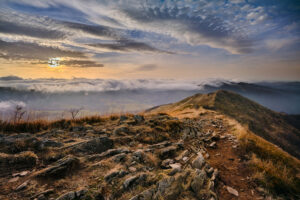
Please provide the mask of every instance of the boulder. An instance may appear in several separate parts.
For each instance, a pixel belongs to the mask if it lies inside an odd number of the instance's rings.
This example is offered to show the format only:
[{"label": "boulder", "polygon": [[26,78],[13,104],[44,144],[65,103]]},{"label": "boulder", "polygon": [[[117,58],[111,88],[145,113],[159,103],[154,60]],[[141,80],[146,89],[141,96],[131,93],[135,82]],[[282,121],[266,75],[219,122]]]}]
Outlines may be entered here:
[{"label": "boulder", "polygon": [[132,160],[138,162],[143,162],[144,158],[144,152],[142,150],[138,150],[134,152],[133,152],[132,156]]},{"label": "boulder", "polygon": [[126,179],[123,183],[123,189],[125,189],[125,190],[134,185],[135,184],[139,184],[146,181],[147,177],[147,174],[143,173],[135,176],[132,176]]},{"label": "boulder", "polygon": [[198,169],[202,169],[202,168],[204,165],[206,163],[204,158],[202,154],[199,152],[197,157],[193,160],[192,165],[192,167]]},{"label": "boulder", "polygon": [[124,160],[125,160],[126,156],[126,153],[123,153],[115,155],[112,159],[113,161],[118,163]]},{"label": "boulder", "polygon": [[174,160],[172,159],[165,159],[167,160],[163,160],[160,166],[162,167],[160,168],[167,169],[171,168],[170,165],[171,164],[175,163],[174,162]]},{"label": "boulder", "polygon": [[125,135],[129,133],[129,128],[125,125],[121,125],[123,126],[116,127],[113,131],[113,135],[116,136]]},{"label": "boulder", "polygon": [[78,144],[72,147],[72,151],[74,152],[89,153],[101,153],[113,147],[113,142],[110,138],[106,137],[98,137]]},{"label": "boulder", "polygon": [[144,117],[145,116],[139,115],[134,115],[134,117],[133,117],[136,122],[139,123],[143,122],[145,120]]},{"label": "boulder", "polygon": [[60,147],[64,145],[62,143],[51,140],[45,139],[47,140],[44,140],[40,141],[39,148],[42,149],[50,147]]},{"label": "boulder", "polygon": [[196,169],[196,173],[191,183],[191,187],[194,192],[197,193],[202,189],[203,189],[203,186],[207,178],[207,176],[204,170],[202,170]]},{"label": "boulder", "polygon": [[13,155],[11,154],[0,153],[0,173],[5,173],[9,171],[24,169],[31,168],[37,165],[38,158],[35,153],[34,153],[30,151],[25,151],[27,152],[22,152],[18,154]]},{"label": "boulder", "polygon": [[151,200],[153,199],[153,195],[155,191],[155,189],[153,188],[149,188],[151,189],[148,189],[135,196],[129,199],[132,200]]},{"label": "boulder", "polygon": [[176,173],[181,171],[181,164],[180,163],[176,163],[174,164],[170,164],[170,167],[173,169],[167,174],[171,176],[172,176],[176,174]]},{"label": "boulder", "polygon": [[69,157],[65,157],[59,160],[51,166],[38,172],[36,175],[36,177],[43,178],[60,178],[65,176],[66,174],[79,166],[79,159],[76,158],[72,156],[67,156]]},{"label": "boulder", "polygon": [[29,180],[26,181],[17,187],[16,187],[15,191],[20,191],[26,189],[29,183]]},{"label": "boulder", "polygon": [[171,146],[163,148],[159,151],[159,157],[162,159],[164,159],[172,157],[175,155],[177,148],[176,146]]},{"label": "boulder", "polygon": [[177,199],[180,194],[183,190],[182,183],[184,180],[183,176],[181,175],[175,177],[173,176],[166,178],[165,178],[158,182],[157,187],[156,193],[152,196],[155,197],[152,199],[160,199],[160,197],[163,197],[164,200],[172,200]]},{"label": "boulder", "polygon": [[119,178],[123,177],[127,174],[129,173],[123,170],[115,170],[109,173],[109,174],[104,177],[104,180],[109,183],[115,178]]},{"label": "boulder", "polygon": [[87,199],[86,195],[88,191],[89,190],[84,189],[80,189],[82,190],[68,192],[68,193],[63,194],[56,199],[57,200],[83,200]]}]

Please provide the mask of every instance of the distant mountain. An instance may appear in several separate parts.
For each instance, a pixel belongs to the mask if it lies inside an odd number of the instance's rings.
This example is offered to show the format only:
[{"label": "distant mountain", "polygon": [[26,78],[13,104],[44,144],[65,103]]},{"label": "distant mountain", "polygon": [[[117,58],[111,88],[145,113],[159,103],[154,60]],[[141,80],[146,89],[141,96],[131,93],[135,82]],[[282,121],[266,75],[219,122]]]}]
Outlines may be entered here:
[{"label": "distant mountain", "polygon": [[219,90],[215,92],[207,94],[197,94],[190,97],[186,98],[179,102],[156,107],[147,111],[150,112],[175,112],[180,110],[183,111],[186,109],[205,109],[212,110],[230,117],[242,124],[248,126],[249,130],[256,134],[277,145],[292,155],[300,158],[300,132],[299,128],[300,120],[298,116],[287,115],[273,111],[259,104],[236,93],[222,90]]}]

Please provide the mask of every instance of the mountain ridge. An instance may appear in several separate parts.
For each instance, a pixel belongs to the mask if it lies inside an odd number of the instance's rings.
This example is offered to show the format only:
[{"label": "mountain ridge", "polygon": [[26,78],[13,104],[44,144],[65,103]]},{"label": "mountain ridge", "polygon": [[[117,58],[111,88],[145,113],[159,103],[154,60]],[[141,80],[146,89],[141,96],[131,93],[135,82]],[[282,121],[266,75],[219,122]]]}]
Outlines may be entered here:
[{"label": "mountain ridge", "polygon": [[[233,118],[242,124],[247,126],[251,131],[276,145],[277,145],[292,155],[293,155],[300,159],[300,131],[295,125],[299,118],[273,111],[261,105],[234,92],[223,90],[218,90],[218,91],[206,94],[196,94],[186,98],[178,102],[160,106],[147,110],[147,112],[166,112],[168,113],[176,111],[182,111],[188,108],[198,110],[202,108],[208,110],[215,111]],[[291,118],[288,121],[287,118]]]}]

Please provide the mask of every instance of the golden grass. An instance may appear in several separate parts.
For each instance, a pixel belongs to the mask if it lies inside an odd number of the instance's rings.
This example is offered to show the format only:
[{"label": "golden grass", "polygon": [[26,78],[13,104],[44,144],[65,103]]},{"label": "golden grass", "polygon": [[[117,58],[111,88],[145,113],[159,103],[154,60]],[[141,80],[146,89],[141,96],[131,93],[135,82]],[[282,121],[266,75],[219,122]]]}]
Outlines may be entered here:
[{"label": "golden grass", "polygon": [[158,167],[159,163],[160,160],[157,158],[155,154],[148,152],[149,153],[145,153],[145,159],[144,157],[145,162],[150,164],[151,165],[155,167]]},{"label": "golden grass", "polygon": [[18,154],[10,154],[0,153],[0,171],[4,170],[4,171],[12,167],[17,168],[21,168],[32,167],[36,165],[38,158],[35,153],[34,153],[30,151],[26,151]]},{"label": "golden grass", "polygon": [[101,115],[88,116],[75,119],[65,119],[50,121],[45,120],[23,121],[15,122],[1,121],[0,119],[0,132],[8,133],[12,133],[12,132],[16,133],[27,132],[34,133],[39,132],[44,130],[48,130],[54,128],[60,128],[64,129],[69,128],[73,126],[79,125],[86,124],[86,123],[91,124],[103,122],[110,120],[115,120],[119,119],[121,115],[124,115],[128,117],[132,117],[133,115],[129,113],[124,113],[126,114],[114,114],[99,116]]},{"label": "golden grass", "polygon": [[240,143],[240,151],[241,155],[251,155],[249,163],[254,173],[253,178],[261,185],[269,191],[274,194],[283,195],[287,198],[292,197],[300,197],[300,179],[296,175],[300,170],[300,161],[279,148],[271,143],[258,136],[257,136],[250,132],[245,131],[238,135]]}]

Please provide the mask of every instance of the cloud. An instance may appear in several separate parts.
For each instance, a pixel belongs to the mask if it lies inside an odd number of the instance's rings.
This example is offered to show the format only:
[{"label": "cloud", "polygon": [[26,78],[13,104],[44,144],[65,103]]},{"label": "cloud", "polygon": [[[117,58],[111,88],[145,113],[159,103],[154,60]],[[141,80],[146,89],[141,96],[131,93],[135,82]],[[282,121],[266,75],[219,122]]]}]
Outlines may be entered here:
[{"label": "cloud", "polygon": [[102,49],[106,49],[115,51],[126,52],[130,52],[134,51],[141,52],[155,52],[162,53],[173,54],[172,52],[161,50],[151,46],[143,42],[139,42],[131,40],[119,40],[114,43],[102,43],[90,44],[86,44],[89,46],[98,48]]},{"label": "cloud", "polygon": [[82,52],[66,50],[63,49],[46,46],[39,45],[34,43],[20,42],[21,41],[13,42],[8,42],[0,40],[0,58],[9,59],[7,60],[14,59],[18,60],[23,59],[32,59],[43,60],[47,60],[51,57],[79,57],[84,58],[85,56]]},{"label": "cloud", "polygon": [[24,36],[22,35],[33,37],[45,39],[62,39],[66,38],[66,34],[64,32],[57,30],[51,30],[46,28],[40,27],[36,27],[24,24],[20,24],[13,22],[11,22],[0,19],[0,32],[3,33],[19,35]]},{"label": "cloud", "polygon": [[154,64],[148,64],[140,66],[135,70],[140,71],[152,71],[158,68],[158,66]]},{"label": "cloud", "polygon": [[11,111],[15,109],[16,106],[26,107],[26,103],[21,101],[15,101],[11,100],[13,101],[0,101],[0,110],[3,112]]},{"label": "cloud", "polygon": [[55,20],[46,17],[20,13],[10,10],[5,11],[0,9],[0,33],[17,35],[22,36],[26,36],[35,38],[55,40],[62,40],[67,38],[68,32]]},{"label": "cloud", "polygon": [[112,39],[120,39],[121,37],[119,32],[121,32],[121,31],[110,27],[98,25],[91,25],[79,23],[72,22],[68,22],[62,21],[61,23],[69,28],[82,31],[93,35],[95,36],[99,36],[106,37]]},{"label": "cloud", "polygon": [[275,39],[269,39],[265,41],[266,45],[266,47],[273,51],[277,51],[285,47],[289,46],[298,42],[299,42],[299,39],[295,38],[280,38],[282,39],[277,38]]},{"label": "cloud", "polygon": [[73,67],[81,67],[85,68],[90,67],[104,67],[104,65],[103,64],[88,60],[62,60],[64,61],[60,61],[60,65],[65,65]]},{"label": "cloud", "polygon": [[214,48],[221,48],[233,53],[247,53],[251,52],[253,42],[244,34],[242,30],[239,30],[239,34],[236,33],[235,27],[231,24],[226,22],[220,17],[205,13],[204,14],[199,11],[195,13],[191,13],[191,9],[185,7],[181,8],[177,7],[162,9],[159,7],[152,7],[149,4],[149,7],[145,6],[144,8],[126,8],[121,10],[122,14],[128,19],[127,25],[135,27],[147,31],[153,31],[162,34],[168,34],[178,39],[178,40],[187,42],[191,45],[207,45]]},{"label": "cloud", "polygon": [[3,76],[5,77],[0,77],[0,80],[3,81],[19,80],[24,80],[20,77],[16,76]]},{"label": "cloud", "polygon": [[[168,90],[184,90],[188,91],[201,89],[203,87],[196,81],[189,81],[167,80],[161,79],[163,80],[139,79],[124,80],[102,79],[93,79],[75,78],[70,80],[66,79],[25,79],[21,80],[1,81],[0,79],[0,87],[7,87],[16,89],[21,90],[29,91],[33,90],[43,92],[78,92],[82,91],[89,92],[100,92],[134,90],[161,90],[159,91]],[[215,80],[210,82],[206,82],[205,84],[214,84]]]}]

